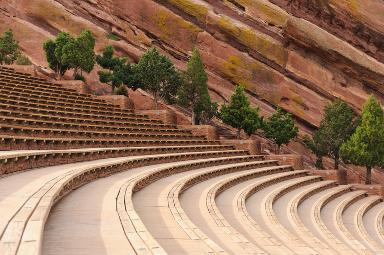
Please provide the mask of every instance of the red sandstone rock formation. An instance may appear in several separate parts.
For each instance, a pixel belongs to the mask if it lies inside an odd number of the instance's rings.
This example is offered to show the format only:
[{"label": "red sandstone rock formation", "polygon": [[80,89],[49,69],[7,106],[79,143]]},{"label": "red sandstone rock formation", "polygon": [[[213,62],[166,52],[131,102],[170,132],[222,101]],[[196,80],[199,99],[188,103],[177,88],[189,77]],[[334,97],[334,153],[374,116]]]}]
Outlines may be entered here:
[{"label": "red sandstone rock formation", "polygon": [[[202,0],[88,0],[81,1],[68,0],[3,0],[0,4],[0,30],[11,27],[20,41],[22,49],[37,65],[46,66],[41,45],[48,38],[62,30],[77,34],[83,29],[91,29],[97,38],[97,51],[107,44],[113,44],[119,53],[127,55],[135,62],[151,45],[158,47],[173,60],[179,68],[184,68],[188,56],[194,46],[198,46],[208,71],[212,98],[221,102],[229,97],[235,84],[244,84],[252,98],[252,102],[260,106],[265,114],[270,113],[275,106],[280,106],[295,115],[303,129],[315,127],[319,124],[324,106],[333,98],[339,97],[345,100],[358,111],[369,94],[374,94],[383,100],[384,86],[384,15],[384,3],[380,0],[355,1],[349,0],[329,0],[325,1],[305,0],[232,0],[228,1]],[[91,88],[99,93],[103,93],[94,71],[88,78]],[[110,31],[121,37],[120,41],[109,40],[106,36]]]}]

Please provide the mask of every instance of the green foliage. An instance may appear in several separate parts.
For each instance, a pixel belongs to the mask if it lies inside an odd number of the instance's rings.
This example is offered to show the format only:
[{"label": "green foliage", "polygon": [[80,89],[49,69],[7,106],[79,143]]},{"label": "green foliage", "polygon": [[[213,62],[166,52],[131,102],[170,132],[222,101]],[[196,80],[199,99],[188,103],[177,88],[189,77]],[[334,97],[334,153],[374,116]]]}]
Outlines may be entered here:
[{"label": "green foliage", "polygon": [[253,134],[257,129],[262,127],[262,119],[259,115],[259,108],[252,108],[249,101],[244,92],[244,86],[237,86],[234,93],[231,97],[230,101],[228,105],[223,105],[220,112],[221,118],[224,123],[228,124],[237,129],[237,138],[240,139],[240,132],[242,129],[249,135]]},{"label": "green foliage", "polygon": [[111,32],[109,33],[107,33],[106,36],[108,39],[116,41],[120,41],[121,39],[119,36]]},{"label": "green foliage", "polygon": [[113,47],[110,45],[106,46],[106,47],[101,55],[96,56],[96,61],[104,70],[98,72],[100,82],[106,83],[111,85],[113,90],[124,85],[135,90],[135,89],[139,88],[139,83],[136,78],[135,70],[133,65],[127,62],[127,58],[121,57],[115,57]]},{"label": "green foliage", "polygon": [[218,108],[219,106],[217,102],[212,102],[214,103],[210,103],[208,107],[204,109],[204,111],[200,114],[199,119],[200,117],[200,123],[210,123],[208,122],[214,118],[214,117],[218,117],[219,113],[218,112]]},{"label": "green foliage", "polygon": [[68,33],[63,32],[59,32],[55,39],[55,40],[50,39],[44,43],[43,47],[45,51],[47,61],[51,69],[54,70],[58,77],[60,79],[70,67],[68,64],[63,62],[63,50],[64,46],[74,40]]},{"label": "green foliage", "polygon": [[347,141],[354,131],[356,127],[358,121],[357,120],[356,115],[352,109],[348,104],[341,100],[338,99],[328,105],[325,109],[325,114],[323,119],[320,124],[319,131],[322,135],[326,148],[327,154],[332,157],[335,161],[335,169],[338,169],[339,156],[339,152],[342,144]]},{"label": "green foliage", "polygon": [[175,68],[171,61],[166,57],[160,54],[157,49],[152,48],[146,52],[135,67],[136,78],[137,78],[144,90],[148,91],[153,95],[155,108],[156,110],[158,107],[158,100],[162,98],[169,103],[173,103],[174,100],[179,87],[180,87],[181,81],[180,75]]},{"label": "green foliage", "polygon": [[80,74],[76,74],[74,77],[74,80],[80,80],[84,82],[85,82],[85,77]]},{"label": "green foliage", "polygon": [[115,88],[113,92],[114,92],[115,95],[121,95],[128,96],[128,91],[126,86],[124,85],[120,85],[120,86]]},{"label": "green foliage", "polygon": [[64,75],[66,71],[70,69],[74,69],[74,77],[80,72],[84,71],[88,73],[92,71],[95,63],[95,52],[94,54],[95,39],[92,33],[88,30],[84,30],[76,39],[69,34],[64,32],[59,32],[55,39],[46,41],[43,46],[49,66],[53,70],[57,73],[59,78]]},{"label": "green foliage", "polygon": [[5,31],[0,39],[0,64],[13,64],[14,62],[18,57],[20,53],[19,51],[19,47],[18,43],[13,37],[13,33],[11,29]]},{"label": "green foliage", "polygon": [[354,133],[347,142],[342,145],[340,152],[343,160],[347,162],[366,167],[367,169],[366,183],[371,184],[371,169],[375,167],[380,167],[384,166],[384,114],[380,104],[375,97],[371,96],[367,101],[363,107],[361,119]]},{"label": "green foliage", "polygon": [[62,59],[63,63],[67,65],[74,70],[74,76],[76,76],[79,70],[84,71],[88,73],[92,71],[95,64],[95,54],[94,50],[95,44],[95,39],[92,33],[88,30],[84,30],[78,37],[71,40],[63,47]]},{"label": "green foliage", "polygon": [[311,139],[307,134],[304,138],[303,141],[306,146],[316,155],[317,159],[315,164],[316,168],[320,169],[324,169],[323,162],[323,157],[327,155],[327,150],[325,142],[325,138],[323,137],[321,132],[317,131]]},{"label": "green foliage", "polygon": [[29,59],[28,57],[23,54],[20,54],[17,58],[15,62],[15,64],[20,65],[32,65],[32,63]]},{"label": "green foliage", "polygon": [[105,47],[102,54],[96,56],[96,61],[102,68],[106,69],[113,70],[115,66],[125,64],[127,61],[127,59],[125,58],[114,57],[114,50],[112,46],[110,45],[109,45]]},{"label": "green foliage", "polygon": [[291,139],[295,138],[298,134],[298,130],[291,115],[278,107],[274,114],[268,118],[268,120],[264,124],[264,130],[267,138],[272,139],[278,146],[278,152],[280,152],[280,147],[284,144],[288,144]]},{"label": "green foliage", "polygon": [[177,95],[177,101],[181,106],[189,108],[192,112],[192,124],[197,124],[203,121],[206,122],[210,120],[214,115],[217,110],[217,104],[212,104],[208,91],[207,83],[208,79],[207,75],[204,69],[204,66],[201,60],[200,55],[197,49],[195,48],[189,61],[187,65],[187,70],[184,75],[182,84],[179,89]]}]

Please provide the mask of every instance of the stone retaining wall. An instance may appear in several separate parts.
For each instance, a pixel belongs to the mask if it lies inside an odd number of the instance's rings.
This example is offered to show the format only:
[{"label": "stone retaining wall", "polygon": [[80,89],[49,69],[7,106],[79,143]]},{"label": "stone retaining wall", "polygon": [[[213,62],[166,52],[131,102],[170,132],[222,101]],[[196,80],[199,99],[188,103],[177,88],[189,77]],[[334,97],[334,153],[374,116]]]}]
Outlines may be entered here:
[{"label": "stone retaining wall", "polygon": [[101,96],[97,96],[97,98],[101,99],[113,104],[122,108],[123,109],[134,109],[134,105],[132,100],[128,97],[121,95],[105,95]]},{"label": "stone retaining wall", "polygon": [[282,165],[292,165],[292,166],[295,170],[299,170],[303,169],[303,161],[301,156],[300,155],[290,154],[285,154],[281,155],[271,154],[266,157],[266,159],[273,160],[278,160],[279,164]]},{"label": "stone retaining wall", "polygon": [[254,140],[221,140],[221,143],[235,146],[236,149],[243,150],[248,150],[251,155],[261,154],[261,149],[260,144],[258,141]]},{"label": "stone retaining wall", "polygon": [[218,133],[216,127],[208,125],[180,125],[179,127],[183,129],[186,129],[192,131],[192,134],[198,136],[204,136],[209,140],[218,140]]},{"label": "stone retaining wall", "polygon": [[142,114],[149,116],[152,119],[160,120],[165,124],[171,124],[176,125],[177,123],[177,119],[176,115],[173,111],[169,110],[138,110],[140,111],[135,111],[135,113]]}]

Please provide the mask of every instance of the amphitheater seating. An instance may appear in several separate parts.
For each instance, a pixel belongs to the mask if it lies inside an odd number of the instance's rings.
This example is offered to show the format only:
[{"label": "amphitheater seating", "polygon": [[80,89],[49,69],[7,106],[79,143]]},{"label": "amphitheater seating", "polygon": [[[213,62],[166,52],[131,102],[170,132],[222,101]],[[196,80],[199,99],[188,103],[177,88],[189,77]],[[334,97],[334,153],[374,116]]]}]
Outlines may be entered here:
[{"label": "amphitheater seating", "polygon": [[123,109],[92,96],[78,93],[46,80],[0,66],[0,255],[33,254],[247,254],[384,254],[384,204],[382,197],[370,195],[366,192],[312,175],[306,170],[294,170],[290,165],[281,165],[275,160],[268,160],[265,155],[251,155],[245,150],[238,150],[234,146],[222,144],[220,140],[210,140],[174,125],[165,124],[128,109]]}]

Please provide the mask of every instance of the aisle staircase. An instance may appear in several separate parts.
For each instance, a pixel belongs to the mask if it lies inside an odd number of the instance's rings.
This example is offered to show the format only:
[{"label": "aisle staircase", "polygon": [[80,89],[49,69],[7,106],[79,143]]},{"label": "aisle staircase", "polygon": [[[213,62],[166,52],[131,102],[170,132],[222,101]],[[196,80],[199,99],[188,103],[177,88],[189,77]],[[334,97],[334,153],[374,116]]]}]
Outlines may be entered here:
[{"label": "aisle staircase", "polygon": [[0,255],[29,254],[232,254],[384,254],[384,205],[382,197],[369,195],[363,191],[312,175],[307,170],[294,170],[290,165],[279,165],[276,160],[268,160],[265,155],[249,155],[248,151],[237,149],[233,146],[221,144],[220,140],[208,140],[203,136],[197,136],[188,131],[128,110],[36,77],[21,73],[7,67],[0,67]]}]

